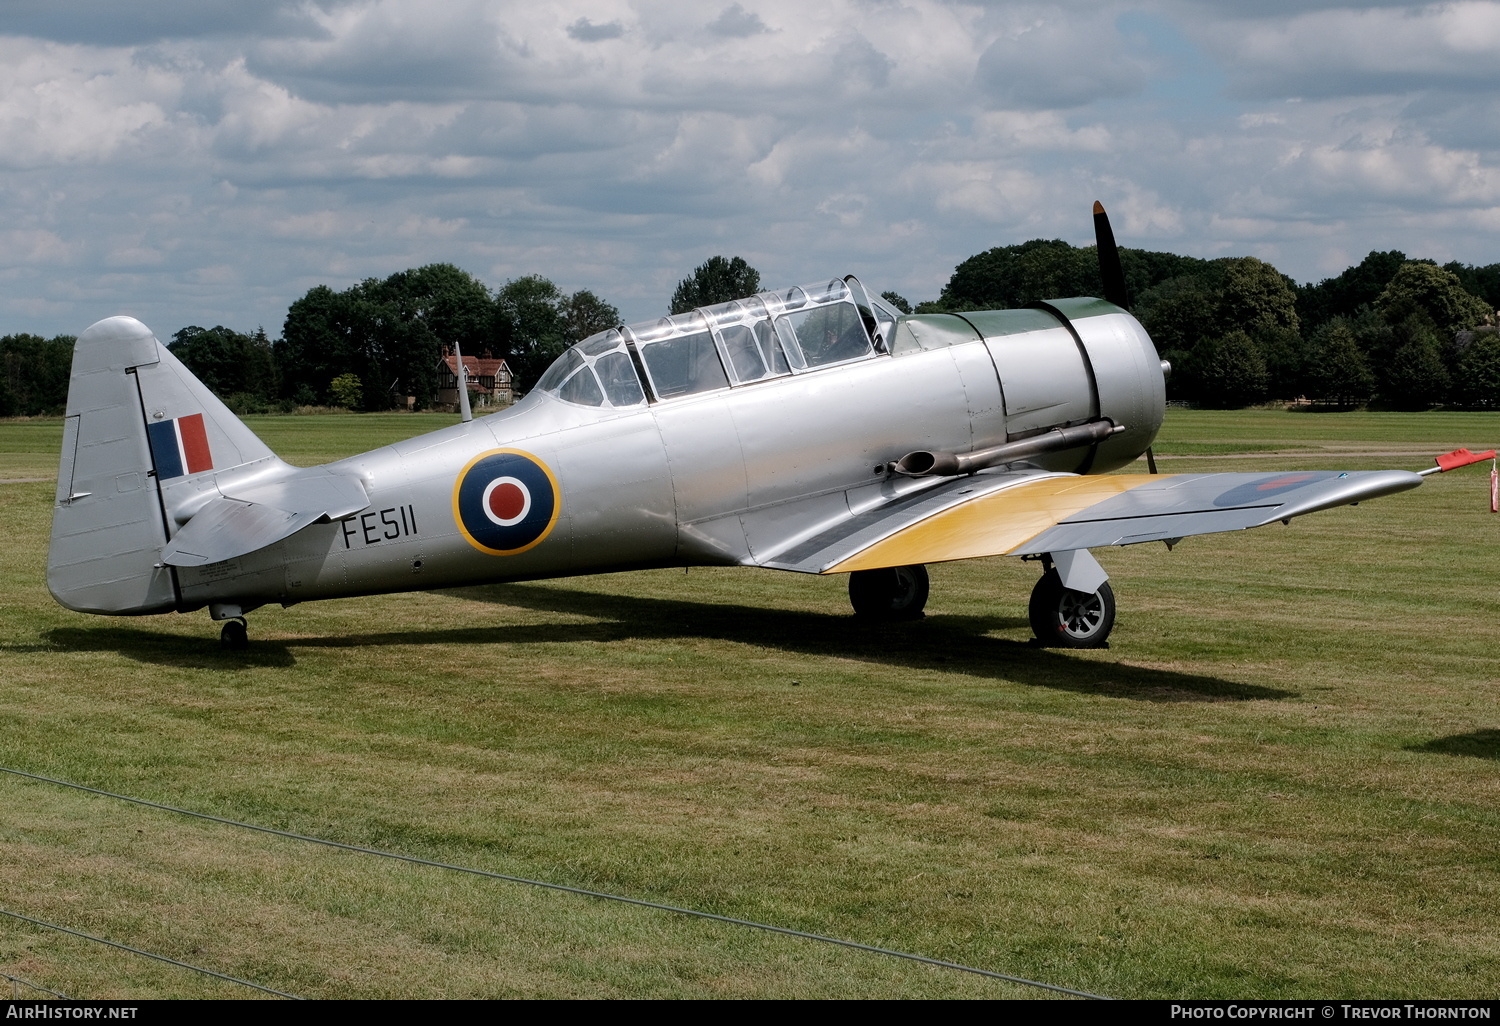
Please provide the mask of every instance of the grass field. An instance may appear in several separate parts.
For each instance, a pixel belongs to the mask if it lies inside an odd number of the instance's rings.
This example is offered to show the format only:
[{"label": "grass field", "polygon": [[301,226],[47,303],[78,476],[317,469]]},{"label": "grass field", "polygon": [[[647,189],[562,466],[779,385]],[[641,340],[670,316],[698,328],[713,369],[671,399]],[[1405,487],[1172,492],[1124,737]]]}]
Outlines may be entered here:
[{"label": "grass field", "polygon": [[[1488,513],[1487,467],[1438,476],[1416,491],[1247,533],[1100,552],[1121,604],[1111,650],[1072,655],[1029,647],[1024,608],[1036,569],[1005,558],[935,566],[926,619],[877,629],[849,618],[843,580],[732,569],[654,572],[311,604],[253,613],[249,652],[221,654],[206,614],[117,621],[74,614],[52,604],[43,581],[59,421],[0,421],[0,499],[8,541],[0,550],[0,765],[292,831],[878,944],[1117,997],[1489,997],[1500,987],[1500,517]],[[309,997],[668,996],[749,997],[1006,997],[1038,994],[1014,985],[765,933],[266,837],[0,774],[2,907]],[[1500,415],[1172,411],[1157,447],[1165,471],[1422,467],[1436,451],[1500,443]],[[242,988],[15,921],[0,921],[0,970],[72,995],[94,997],[254,996]],[[453,418],[397,416],[251,418],[255,429],[292,462],[310,464],[429,429]]]}]

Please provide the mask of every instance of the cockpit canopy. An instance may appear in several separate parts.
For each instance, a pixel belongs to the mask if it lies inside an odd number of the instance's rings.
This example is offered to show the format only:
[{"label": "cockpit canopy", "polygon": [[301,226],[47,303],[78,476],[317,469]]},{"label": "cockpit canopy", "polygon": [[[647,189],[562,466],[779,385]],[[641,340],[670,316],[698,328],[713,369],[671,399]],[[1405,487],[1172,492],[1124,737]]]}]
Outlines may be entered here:
[{"label": "cockpit canopy", "polygon": [[538,381],[537,389],[564,401],[586,406],[625,408],[658,401],[747,384],[870,358],[884,351],[899,314],[882,300],[870,298],[857,279],[852,276],[701,308],[655,321],[612,329],[587,338],[564,353]]}]

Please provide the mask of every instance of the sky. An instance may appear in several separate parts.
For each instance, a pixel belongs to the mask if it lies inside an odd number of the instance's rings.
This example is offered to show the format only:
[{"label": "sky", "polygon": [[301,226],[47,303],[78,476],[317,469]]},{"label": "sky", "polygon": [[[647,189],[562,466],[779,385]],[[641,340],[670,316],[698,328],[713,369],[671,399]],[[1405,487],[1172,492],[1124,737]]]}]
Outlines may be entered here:
[{"label": "sky", "polygon": [[1256,255],[1301,282],[1331,277],[1375,249],[1484,266],[1500,258],[1500,2],[1339,4],[1320,0],[1146,0],[1142,2],[969,3],[938,0],[554,0],[548,4],[474,0],[6,0],[0,7],[0,333],[76,334],[98,318],[128,312],[165,337],[190,324],[280,333],[288,305],[316,284],[338,288],[432,262],[453,262],[493,287],[525,274],[545,274],[566,291],[589,288],[636,321],[664,314],[676,283],[713,254],[747,258],[768,288],[854,272],[874,291],[895,290],[914,302],[935,298],[958,262],[987,248],[1043,237],[1092,242],[1091,203],[1104,201],[1121,244],[1206,257]]}]

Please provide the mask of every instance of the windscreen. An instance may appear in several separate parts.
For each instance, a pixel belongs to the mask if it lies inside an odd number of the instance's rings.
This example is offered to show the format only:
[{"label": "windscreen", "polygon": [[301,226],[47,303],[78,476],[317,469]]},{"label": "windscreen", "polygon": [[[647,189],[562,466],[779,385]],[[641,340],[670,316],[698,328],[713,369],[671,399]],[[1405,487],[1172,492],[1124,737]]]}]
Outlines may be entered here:
[{"label": "windscreen", "polygon": [[566,402],[582,406],[623,408],[644,404],[645,396],[633,362],[626,351],[624,339],[619,330],[612,329],[587,339],[566,351],[547,371],[539,381],[537,388]]}]

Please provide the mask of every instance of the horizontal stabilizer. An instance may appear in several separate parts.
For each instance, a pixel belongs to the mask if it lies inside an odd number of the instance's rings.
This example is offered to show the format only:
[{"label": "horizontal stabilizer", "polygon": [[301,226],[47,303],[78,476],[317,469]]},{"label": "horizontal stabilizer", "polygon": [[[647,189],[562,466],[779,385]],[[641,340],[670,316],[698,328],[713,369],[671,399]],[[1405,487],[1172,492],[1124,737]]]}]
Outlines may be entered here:
[{"label": "horizontal stabilizer", "polygon": [[242,556],[282,540],[312,524],[345,518],[366,508],[370,503],[360,480],[313,467],[273,480],[223,488],[225,495],[208,502],[177,532],[163,551],[162,563],[181,567],[200,566]]},{"label": "horizontal stabilizer", "polygon": [[219,489],[225,497],[252,503],[264,504],[289,512],[314,512],[316,517],[338,520],[362,511],[370,504],[362,483],[353,477],[328,471],[322,468],[311,468],[269,481],[259,481],[243,486],[224,484]]},{"label": "horizontal stabilizer", "polygon": [[201,566],[241,556],[286,538],[319,519],[319,514],[287,512],[271,506],[241,502],[233,499],[217,498],[206,504],[168,544],[163,551],[162,562],[168,565],[183,567]]}]

